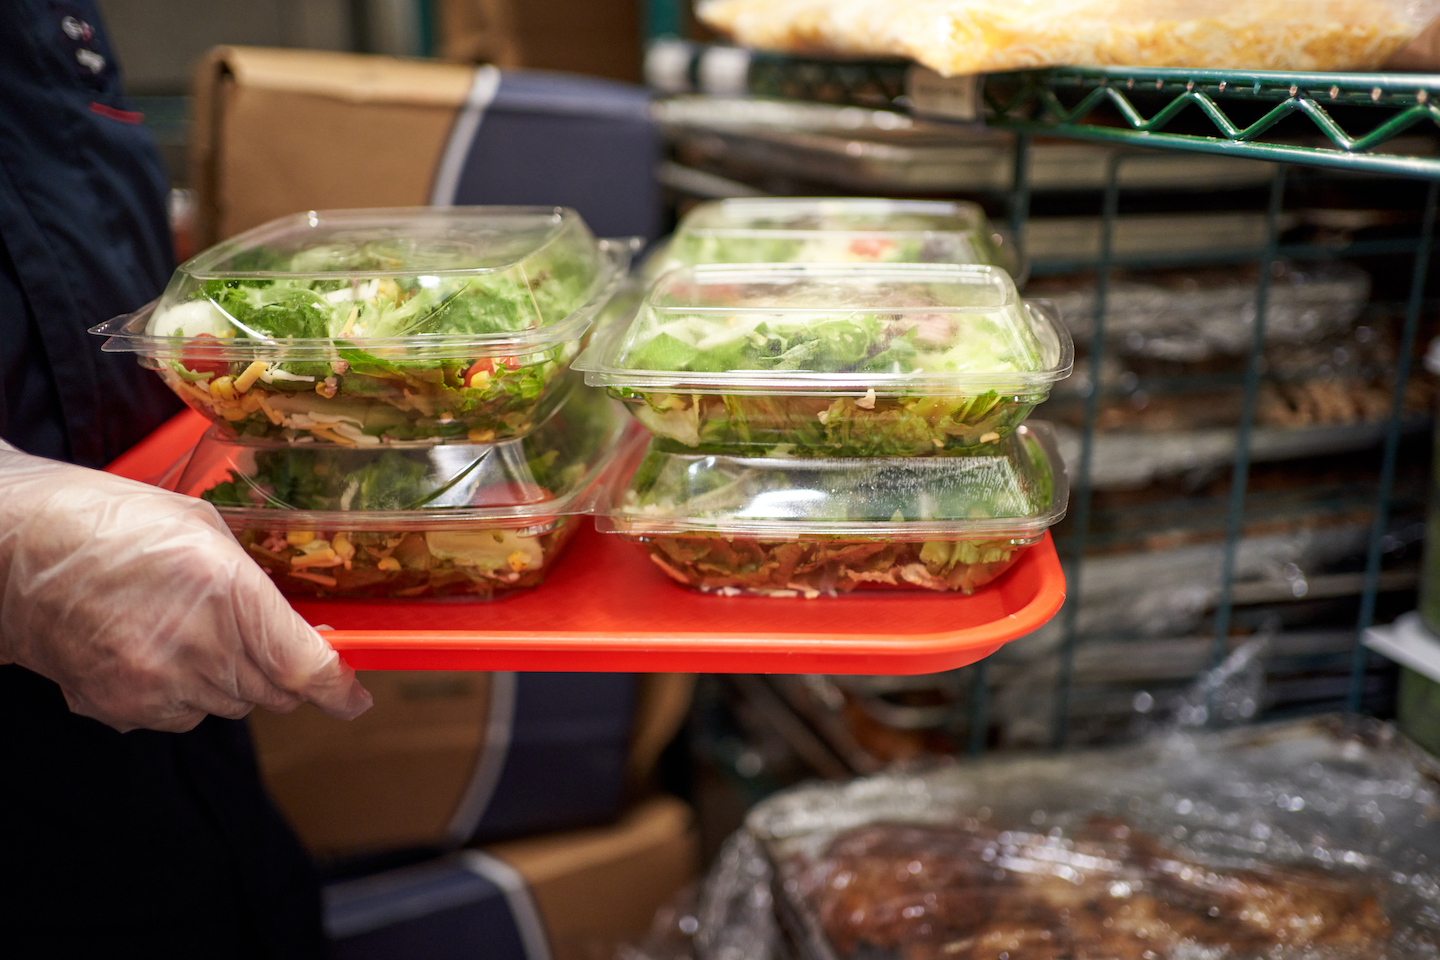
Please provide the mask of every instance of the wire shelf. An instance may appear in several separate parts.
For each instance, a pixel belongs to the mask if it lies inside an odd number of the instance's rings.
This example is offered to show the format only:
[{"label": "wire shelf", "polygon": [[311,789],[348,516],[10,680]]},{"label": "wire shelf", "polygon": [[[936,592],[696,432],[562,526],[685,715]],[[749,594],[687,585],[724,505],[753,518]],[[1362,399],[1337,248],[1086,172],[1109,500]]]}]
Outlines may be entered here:
[{"label": "wire shelf", "polygon": [[[1415,127],[1430,133],[1440,132],[1440,75],[1295,73],[1251,71],[1065,67],[987,76],[984,86],[985,123],[991,127],[1163,149],[1194,151],[1429,179],[1440,178],[1440,157],[1400,153],[1396,138]],[[1322,146],[1279,142],[1278,126],[1293,115],[1307,118],[1324,142]],[[1365,108],[1378,122],[1363,133],[1352,135],[1330,112],[1337,106]],[[1179,132],[1165,129],[1192,105],[1214,126],[1214,136]],[[1275,104],[1262,116],[1248,123],[1237,122],[1224,107],[1237,103]],[[1138,93],[1170,99],[1148,116],[1133,100]],[[1101,108],[1114,109],[1126,127],[1096,122]]]},{"label": "wire shelf", "polygon": [[[1396,140],[1406,133],[1440,134],[1440,75],[1365,73],[1310,73],[1199,69],[1105,67],[1060,67],[986,75],[973,89],[979,91],[975,114],[993,128],[1160,149],[1196,152],[1427,179],[1440,179],[1440,155],[1432,136]],[[752,95],[908,111],[917,106],[909,96],[915,71],[924,69],[902,60],[839,60],[750,52],[745,86]],[[1214,129],[1206,134],[1174,129],[1177,118],[1199,112]],[[1294,129],[1283,122],[1293,117],[1308,118],[1314,143],[1295,143]],[[1272,105],[1256,120],[1236,120],[1236,107],[1257,105]],[[697,63],[715,48],[694,47]],[[1343,121],[1333,115],[1337,107],[1353,115]],[[959,78],[954,83],[970,85],[972,78]]]}]

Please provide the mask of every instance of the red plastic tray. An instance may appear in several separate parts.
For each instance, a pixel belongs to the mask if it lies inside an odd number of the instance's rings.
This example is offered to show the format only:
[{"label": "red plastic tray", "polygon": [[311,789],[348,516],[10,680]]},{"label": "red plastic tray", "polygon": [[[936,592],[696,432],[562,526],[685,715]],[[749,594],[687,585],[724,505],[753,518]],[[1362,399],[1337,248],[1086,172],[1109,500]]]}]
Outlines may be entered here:
[{"label": "red plastic tray", "polygon": [[[954,669],[984,658],[1004,644],[1039,628],[1058,612],[1066,594],[1064,576],[1048,534],[995,583],[970,596],[871,592],[813,600],[707,596],[687,590],[664,577],[637,546],[597,533],[588,524],[579,531],[554,572],[540,588],[494,602],[294,600],[294,607],[312,624],[332,627],[325,636],[355,669],[912,674]],[[187,410],[111,465],[111,473],[154,481],[194,444],[208,423]]]}]

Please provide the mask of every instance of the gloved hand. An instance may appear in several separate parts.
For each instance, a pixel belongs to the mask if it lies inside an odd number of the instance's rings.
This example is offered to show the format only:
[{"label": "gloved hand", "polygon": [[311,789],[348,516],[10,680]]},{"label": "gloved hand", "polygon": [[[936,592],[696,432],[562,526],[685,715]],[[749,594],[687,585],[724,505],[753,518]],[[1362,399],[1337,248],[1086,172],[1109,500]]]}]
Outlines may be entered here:
[{"label": "gloved hand", "polygon": [[373,702],[340,657],[288,604],[260,568],[248,557],[209,503],[103,473],[28,455],[0,442],[0,663],[15,662],[59,683],[71,709],[123,731],[139,727],[170,731],[190,730],[208,714],[239,719],[257,705],[284,713],[307,701],[336,717],[352,719]]}]

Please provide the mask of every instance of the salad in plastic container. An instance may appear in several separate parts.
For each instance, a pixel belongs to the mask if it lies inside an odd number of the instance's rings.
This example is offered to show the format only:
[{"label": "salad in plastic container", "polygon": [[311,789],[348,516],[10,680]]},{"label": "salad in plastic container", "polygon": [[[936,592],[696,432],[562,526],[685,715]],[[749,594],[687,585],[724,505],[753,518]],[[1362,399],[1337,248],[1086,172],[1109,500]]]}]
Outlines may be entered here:
[{"label": "salad in plastic container", "polygon": [[389,444],[381,448],[275,441],[235,442],[212,427],[170,487],[213,503],[243,546],[286,594],[301,596],[489,599],[541,583],[598,493],[627,420],[602,393],[581,389],[553,416],[525,439],[495,444]]},{"label": "salad in plastic container", "polygon": [[644,545],[655,565],[678,583],[709,592],[810,598],[867,589],[916,590],[969,593],[997,579],[1064,514],[1069,491],[1049,424],[1030,423],[980,453],[953,457],[865,459],[753,458],[670,452],[661,442],[637,436],[596,509],[597,528]]},{"label": "salad in plastic container", "polygon": [[1021,266],[1013,245],[991,229],[980,206],[967,202],[834,198],[744,198],[702,203],[683,218],[667,246],[647,261],[645,271],[652,276],[677,266],[719,263],[820,262],[887,263],[924,262],[995,265],[1018,275]]},{"label": "salad in plastic container", "polygon": [[385,440],[447,439],[482,443],[521,437],[541,422],[563,397],[557,387],[592,323],[628,269],[631,246],[627,241],[597,241],[574,210],[536,207],[457,207],[313,212],[276,220],[213,247],[180,266],[160,298],[141,310],[97,326],[90,332],[109,337],[103,350],[136,352],[188,404],[239,437],[285,439],[307,436],[345,444],[372,445]]},{"label": "salad in plastic container", "polygon": [[591,385],[606,386],[651,432],[680,446],[708,452],[754,454],[766,450],[805,456],[915,456],[968,450],[1007,437],[1071,370],[1074,345],[1054,311],[1042,302],[1022,303],[1007,273],[991,266],[942,264],[754,264],[698,266],[673,270],[659,279],[628,323],[610,323],[575,362]]}]

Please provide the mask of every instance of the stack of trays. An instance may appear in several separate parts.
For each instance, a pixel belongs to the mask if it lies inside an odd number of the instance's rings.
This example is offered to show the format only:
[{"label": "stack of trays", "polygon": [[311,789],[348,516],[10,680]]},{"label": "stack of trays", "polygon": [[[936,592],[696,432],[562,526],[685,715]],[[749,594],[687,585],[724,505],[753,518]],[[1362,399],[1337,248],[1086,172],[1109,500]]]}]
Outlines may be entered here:
[{"label": "stack of trays", "polygon": [[[627,405],[652,436],[632,440],[596,511],[598,528],[643,544],[660,570],[682,584],[713,592],[812,597],[857,589],[921,589],[969,592],[998,577],[1063,514],[1067,486],[1048,425],[1021,426],[1028,414],[1072,368],[1072,341],[1053,310],[1022,302],[1007,271],[990,263],[983,218],[958,231],[926,230],[914,211],[896,212],[889,236],[879,201],[731,201],[697,208],[681,225],[639,305],[605,324],[574,366]],[[837,252],[857,251],[853,227],[864,220],[864,251],[886,253],[840,263]],[[807,252],[837,260],[805,263]],[[730,263],[741,256],[770,262]],[[718,262],[683,263],[703,256]]]},{"label": "stack of trays", "polygon": [[599,493],[619,446],[625,420],[603,396],[580,385],[568,368],[629,268],[630,244],[596,240],[575,212],[558,208],[450,208],[311,213],[275,221],[221,244],[182,265],[158,302],[92,330],[108,337],[104,350],[136,352],[186,403],[215,422],[169,485],[212,502],[244,546],[285,593],[310,596],[487,598],[539,583]]}]

